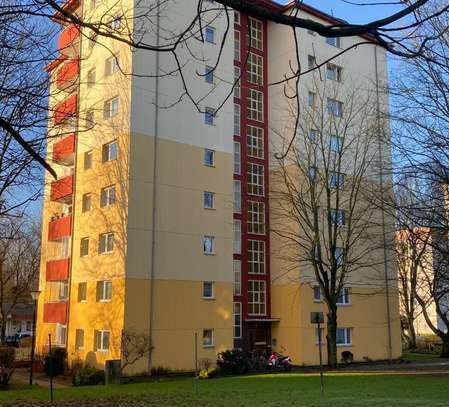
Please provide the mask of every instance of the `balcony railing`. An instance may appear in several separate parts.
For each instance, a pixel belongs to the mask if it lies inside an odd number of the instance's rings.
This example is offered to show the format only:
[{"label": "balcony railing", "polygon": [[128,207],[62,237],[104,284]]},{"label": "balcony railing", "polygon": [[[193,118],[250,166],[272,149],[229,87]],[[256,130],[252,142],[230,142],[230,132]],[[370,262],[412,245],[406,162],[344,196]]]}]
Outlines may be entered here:
[{"label": "balcony railing", "polygon": [[53,182],[52,182],[51,186],[51,190],[50,197],[52,201],[63,202],[67,202],[71,200],[73,192],[73,175],[70,175]]},{"label": "balcony railing", "polygon": [[43,323],[56,323],[65,324],[67,320],[67,302],[53,302],[44,304],[44,308]]},{"label": "balcony railing", "polygon": [[60,53],[66,55],[73,56],[77,55],[78,51],[75,46],[79,43],[80,31],[78,26],[74,24],[71,24],[65,28],[61,33],[58,40],[58,48]]},{"label": "balcony railing", "polygon": [[70,262],[70,258],[62,258],[64,259],[53,260],[46,262],[46,281],[59,281],[68,280],[69,276]]},{"label": "balcony railing", "polygon": [[61,68],[57,71],[57,87],[60,89],[66,89],[73,85],[78,77],[80,69],[79,59],[73,59],[63,64]]},{"label": "balcony railing", "polygon": [[74,161],[75,145],[75,134],[72,134],[55,143],[53,147],[53,162],[60,164],[67,165],[73,165]]},{"label": "balcony railing", "polygon": [[75,94],[69,97],[65,100],[55,106],[54,113],[54,124],[57,125],[64,123],[68,118],[76,115],[77,111],[77,95]]},{"label": "balcony railing", "polygon": [[68,215],[57,219],[53,220],[49,222],[48,239],[50,241],[56,241],[71,235],[71,230],[72,216]]}]

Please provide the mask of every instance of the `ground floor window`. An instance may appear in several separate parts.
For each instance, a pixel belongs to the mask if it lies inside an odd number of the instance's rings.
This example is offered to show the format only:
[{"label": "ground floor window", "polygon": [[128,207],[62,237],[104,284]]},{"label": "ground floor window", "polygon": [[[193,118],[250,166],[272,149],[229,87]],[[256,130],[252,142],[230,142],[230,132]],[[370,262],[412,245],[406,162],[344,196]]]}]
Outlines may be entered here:
[{"label": "ground floor window", "polygon": [[76,329],[75,340],[75,346],[76,350],[83,350],[84,348],[84,330],[80,329]]},{"label": "ground floor window", "polygon": [[337,328],[337,345],[343,346],[347,346],[352,344],[352,329],[350,328]]},{"label": "ground floor window", "polygon": [[55,344],[60,345],[66,345],[67,326],[58,323],[57,325],[56,323],[56,331]]},{"label": "ground floor window", "polygon": [[110,332],[106,330],[96,330],[95,333],[95,351],[104,352],[105,352],[109,351],[110,337]]},{"label": "ground floor window", "polygon": [[241,338],[242,325],[241,312],[241,303],[237,302],[233,303],[233,315],[234,319],[233,324],[233,334],[235,339]]},{"label": "ground floor window", "polygon": [[213,338],[213,329],[204,329],[203,332],[203,337],[202,341],[203,347],[213,347],[214,343]]}]

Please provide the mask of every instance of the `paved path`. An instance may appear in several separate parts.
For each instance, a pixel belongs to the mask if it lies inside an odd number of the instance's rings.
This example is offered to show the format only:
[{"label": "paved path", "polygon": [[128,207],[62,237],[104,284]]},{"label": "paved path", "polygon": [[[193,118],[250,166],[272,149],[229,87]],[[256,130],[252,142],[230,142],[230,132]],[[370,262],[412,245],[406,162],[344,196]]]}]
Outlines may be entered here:
[{"label": "paved path", "polygon": [[[25,383],[29,384],[29,372],[22,370],[16,370],[13,375],[13,382],[19,383],[21,384]],[[41,374],[37,374],[33,379],[33,384],[38,385],[42,387],[49,387],[50,383],[49,378]],[[69,386],[69,383],[60,383],[62,381],[54,379],[53,382],[53,387],[56,389],[65,388]]]}]

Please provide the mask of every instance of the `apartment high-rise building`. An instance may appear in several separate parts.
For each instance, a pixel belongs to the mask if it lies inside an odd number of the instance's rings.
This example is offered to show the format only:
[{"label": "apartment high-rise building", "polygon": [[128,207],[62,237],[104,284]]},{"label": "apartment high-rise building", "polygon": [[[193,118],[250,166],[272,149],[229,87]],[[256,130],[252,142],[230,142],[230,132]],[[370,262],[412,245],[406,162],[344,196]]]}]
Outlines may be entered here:
[{"label": "apartment high-rise building", "polygon": [[[152,352],[133,365],[135,372],[158,366],[189,370],[195,366],[195,337],[198,358],[215,360],[218,352],[231,348],[276,350],[290,354],[295,364],[315,364],[318,358],[314,327],[310,323],[310,311],[325,309],[313,286],[294,279],[286,281],[282,264],[273,255],[276,237],[271,233],[270,184],[277,135],[289,121],[283,84],[271,85],[291,74],[290,67],[296,55],[291,29],[236,12],[230,13],[230,31],[224,11],[212,11],[203,18],[203,42],[198,31],[178,53],[179,68],[170,52],[153,53],[143,49],[131,49],[129,45],[72,24],[63,25],[58,44],[61,56],[47,67],[52,79],[49,106],[52,116],[49,125],[48,156],[58,174],[58,181],[47,176],[43,220],[43,236],[37,337],[37,352],[46,351],[49,333],[55,345],[67,347],[69,359],[102,366],[106,360],[121,358],[123,335],[145,335],[151,338]],[[400,355],[399,313],[394,289],[388,294],[361,277],[353,287],[348,287],[340,312],[339,345],[353,352],[356,358],[386,359]],[[93,22],[103,20],[115,35],[125,35],[132,26],[142,44],[166,44],[194,17],[196,1],[189,0],[162,2],[159,19],[132,19],[152,4],[125,0],[120,2],[68,0],[63,7]],[[367,86],[378,80],[386,81],[386,52],[374,44],[357,47],[338,59],[332,74],[343,84],[352,77]],[[299,55],[306,62],[309,55],[322,61],[360,38],[327,39],[299,29]],[[335,18],[302,4],[299,13],[313,20],[334,24]],[[305,76],[300,83],[301,95],[311,98],[312,86],[320,86]],[[269,0],[258,3],[287,14],[295,5],[282,6]],[[386,272],[394,281],[395,271],[388,258]],[[205,2],[207,8],[217,9],[215,2]],[[189,98],[197,100],[199,111]]]}]

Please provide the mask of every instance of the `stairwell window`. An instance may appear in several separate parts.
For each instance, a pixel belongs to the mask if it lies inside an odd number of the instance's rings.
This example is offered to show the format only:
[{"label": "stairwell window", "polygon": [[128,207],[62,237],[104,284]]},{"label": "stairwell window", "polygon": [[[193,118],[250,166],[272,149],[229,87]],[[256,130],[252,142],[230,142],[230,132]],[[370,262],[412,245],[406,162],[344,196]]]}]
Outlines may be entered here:
[{"label": "stairwell window", "polygon": [[343,209],[331,209],[330,212],[330,219],[332,224],[335,225],[340,226],[344,226],[345,224],[345,210]]},{"label": "stairwell window", "polygon": [[95,114],[93,110],[90,110],[86,112],[86,120],[85,118],[86,123],[86,127],[87,129],[91,129],[95,124]]},{"label": "stairwell window", "polygon": [[248,314],[253,315],[266,315],[266,296],[265,281],[259,280],[248,280]]},{"label": "stairwell window", "polygon": [[314,302],[318,302],[317,303],[321,302],[321,290],[320,286],[314,286],[313,288],[313,292]]},{"label": "stairwell window", "polygon": [[69,285],[67,281],[62,281],[58,283],[58,300],[61,301],[65,301],[68,299],[69,289]]},{"label": "stairwell window", "polygon": [[234,202],[233,207],[234,213],[241,213],[241,181],[239,180],[235,180],[233,181],[234,187]]},{"label": "stairwell window", "polygon": [[109,76],[119,71],[119,54],[115,54],[105,60],[105,76]]},{"label": "stairwell window", "polygon": [[259,196],[264,196],[264,166],[262,165],[252,163],[248,163],[247,168],[247,176],[248,190],[248,194]]},{"label": "stairwell window", "polygon": [[248,201],[248,233],[257,234],[265,234],[265,204],[262,202]]},{"label": "stairwell window", "polygon": [[96,294],[97,302],[110,302],[112,298],[112,281],[98,281],[97,284],[96,290]]},{"label": "stairwell window", "polygon": [[256,85],[263,86],[263,59],[260,55],[253,53],[249,53],[248,57],[247,66],[247,78],[248,82]]},{"label": "stairwell window", "polygon": [[249,125],[247,127],[247,152],[248,156],[256,158],[263,159],[264,157],[264,131],[262,128]]},{"label": "stairwell window", "polygon": [[337,346],[351,346],[352,344],[352,328],[337,328],[337,336],[336,340]]},{"label": "stairwell window", "polygon": [[236,254],[241,254],[241,220],[238,219],[234,219],[233,234],[234,232],[233,247],[233,253]]},{"label": "stairwell window", "polygon": [[105,254],[112,253],[114,248],[114,233],[110,232],[108,233],[100,234],[99,239],[99,254]]},{"label": "stairwell window", "polygon": [[241,109],[240,104],[235,103],[234,106],[234,135],[236,136],[240,136],[240,130],[241,126],[240,125],[241,113]]},{"label": "stairwell window", "polygon": [[258,240],[248,240],[248,272],[251,274],[265,274],[265,242]]},{"label": "stairwell window", "polygon": [[214,84],[214,68],[209,66],[206,66],[205,68],[205,72],[204,76],[205,82],[210,84]]},{"label": "stairwell window", "polygon": [[241,295],[241,261],[239,260],[233,260],[233,268],[234,278],[233,293],[236,297]]},{"label": "stairwell window", "polygon": [[308,69],[310,70],[316,67],[316,60],[315,56],[309,55],[308,56]]},{"label": "stairwell window", "polygon": [[118,115],[119,105],[119,97],[115,97],[105,102],[104,103],[104,111],[103,113],[104,119],[110,119]]},{"label": "stairwell window", "polygon": [[330,188],[335,189],[343,190],[344,189],[345,175],[342,173],[334,171],[331,171],[329,175],[330,175],[329,184]]},{"label": "stairwell window", "polygon": [[316,93],[309,91],[308,94],[308,98],[307,102],[309,107],[313,108],[316,107]]},{"label": "stairwell window", "polygon": [[83,238],[81,238],[80,243],[80,257],[84,257],[88,256],[89,252],[89,238],[87,237]]},{"label": "stairwell window", "polygon": [[215,241],[214,243],[215,238],[212,236],[204,236],[203,239],[203,253],[206,255],[213,255],[215,252],[214,245]]},{"label": "stairwell window", "polygon": [[258,50],[263,50],[263,23],[260,21],[250,17],[248,20],[249,28],[249,34],[248,43],[250,47]]},{"label": "stairwell window", "polygon": [[234,97],[236,98],[240,98],[241,96],[241,80],[240,78],[241,72],[239,67],[234,67]]},{"label": "stairwell window", "polygon": [[234,60],[236,61],[240,61],[240,55],[241,37],[240,32],[237,30],[235,30],[234,33]]},{"label": "stairwell window", "polygon": [[330,136],[329,145],[330,151],[336,153],[341,153],[343,144],[343,138],[339,136],[332,135]]},{"label": "stairwell window", "polygon": [[67,326],[59,323],[58,324],[57,322],[56,327],[55,344],[57,345],[64,346],[66,345],[67,333]]},{"label": "stairwell window", "polygon": [[263,93],[259,91],[253,89],[249,89],[248,94],[247,103],[248,117],[249,119],[261,122],[263,121]]},{"label": "stairwell window", "polygon": [[94,350],[97,352],[107,352],[109,351],[110,343],[110,332],[106,330],[95,330],[94,333]]},{"label": "stairwell window", "polygon": [[102,159],[103,163],[110,161],[116,160],[117,158],[118,152],[117,141],[113,141],[111,142],[103,145],[102,148]]},{"label": "stairwell window", "polygon": [[115,185],[114,185],[103,188],[101,191],[100,198],[100,206],[103,208],[111,206],[115,204],[116,200],[116,194]]},{"label": "stairwell window", "polygon": [[241,338],[242,325],[241,304],[240,302],[234,302],[233,305],[233,337],[236,339]]},{"label": "stairwell window", "polygon": [[239,175],[241,174],[241,146],[239,142],[234,142],[234,149],[233,153],[234,157],[234,174]]}]

